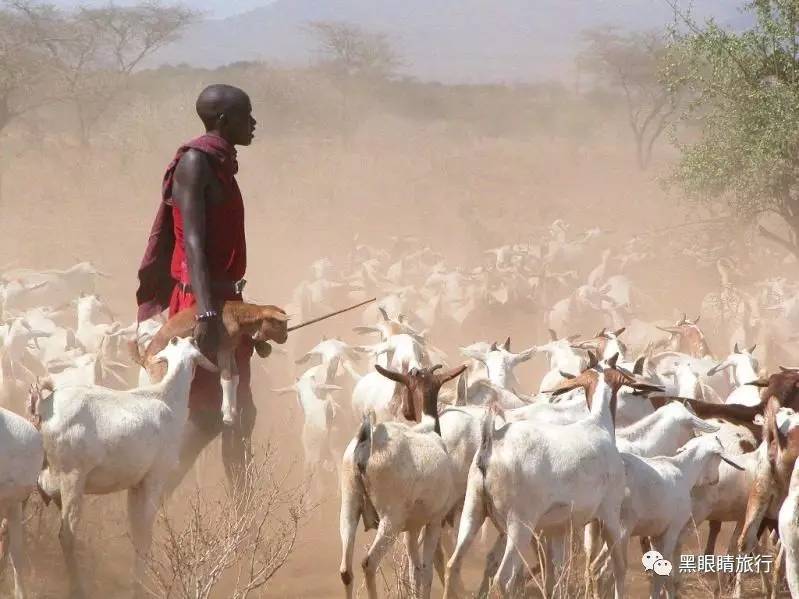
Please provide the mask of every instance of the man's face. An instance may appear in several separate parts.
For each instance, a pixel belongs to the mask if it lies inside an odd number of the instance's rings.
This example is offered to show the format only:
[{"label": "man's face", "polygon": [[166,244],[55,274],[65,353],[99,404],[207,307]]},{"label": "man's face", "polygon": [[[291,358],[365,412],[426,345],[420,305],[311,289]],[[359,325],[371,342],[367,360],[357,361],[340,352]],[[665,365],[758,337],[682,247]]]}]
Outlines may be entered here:
[{"label": "man's face", "polygon": [[226,122],[227,136],[233,145],[242,145],[246,146],[250,145],[254,137],[255,127],[257,123],[252,114],[252,107],[249,98],[243,99],[241,105],[230,111],[226,114]]}]

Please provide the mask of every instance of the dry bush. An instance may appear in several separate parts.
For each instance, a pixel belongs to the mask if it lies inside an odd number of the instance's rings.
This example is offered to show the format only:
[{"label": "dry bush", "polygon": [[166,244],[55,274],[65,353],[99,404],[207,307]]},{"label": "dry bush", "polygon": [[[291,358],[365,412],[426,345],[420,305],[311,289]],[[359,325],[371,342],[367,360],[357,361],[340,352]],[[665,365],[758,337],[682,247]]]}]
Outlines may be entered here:
[{"label": "dry bush", "polygon": [[306,503],[307,483],[292,485],[288,480],[289,468],[279,468],[276,454],[267,446],[263,451],[257,452],[245,472],[246,482],[237,493],[231,492],[224,483],[219,485],[219,493],[197,487],[184,501],[180,510],[171,514],[166,510],[161,510],[159,531],[148,559],[149,580],[145,583],[150,594],[156,597],[190,599],[206,599],[223,589],[226,597],[233,599],[244,599],[265,586],[286,563],[295,548],[298,532],[312,510]]}]

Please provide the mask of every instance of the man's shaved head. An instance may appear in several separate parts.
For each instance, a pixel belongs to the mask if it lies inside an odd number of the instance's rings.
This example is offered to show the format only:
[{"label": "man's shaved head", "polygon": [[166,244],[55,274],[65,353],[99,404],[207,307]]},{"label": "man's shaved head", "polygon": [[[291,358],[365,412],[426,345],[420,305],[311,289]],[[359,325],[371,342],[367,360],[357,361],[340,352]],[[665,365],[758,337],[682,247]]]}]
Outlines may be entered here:
[{"label": "man's shaved head", "polygon": [[220,115],[231,112],[244,110],[249,112],[250,104],[250,99],[244,91],[236,87],[223,84],[214,84],[205,88],[198,97],[196,104],[197,113],[207,128],[214,128]]},{"label": "man's shaved head", "polygon": [[233,86],[222,84],[214,84],[205,88],[200,94],[196,102],[196,112],[204,124],[207,132],[213,131],[225,138],[231,143],[235,144],[248,145],[252,140],[252,136],[256,122],[251,116],[252,108],[249,96],[242,90]]}]

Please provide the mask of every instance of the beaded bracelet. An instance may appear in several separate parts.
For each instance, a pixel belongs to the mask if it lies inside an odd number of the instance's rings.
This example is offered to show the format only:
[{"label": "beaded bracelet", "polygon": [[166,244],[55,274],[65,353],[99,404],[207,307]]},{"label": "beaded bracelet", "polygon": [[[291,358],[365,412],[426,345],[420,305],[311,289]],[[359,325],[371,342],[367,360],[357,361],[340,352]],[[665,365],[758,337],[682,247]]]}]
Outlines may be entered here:
[{"label": "beaded bracelet", "polygon": [[219,315],[217,311],[212,310],[202,313],[200,313],[195,316],[195,320],[198,322],[203,322],[211,320],[217,318]]}]

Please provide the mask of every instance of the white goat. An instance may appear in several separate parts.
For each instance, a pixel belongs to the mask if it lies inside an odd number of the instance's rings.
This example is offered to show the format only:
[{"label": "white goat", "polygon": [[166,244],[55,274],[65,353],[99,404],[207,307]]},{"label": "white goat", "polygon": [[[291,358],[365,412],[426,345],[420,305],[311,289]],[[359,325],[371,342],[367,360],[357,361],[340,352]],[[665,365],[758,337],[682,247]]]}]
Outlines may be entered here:
[{"label": "white goat", "polygon": [[752,346],[749,350],[740,350],[736,343],[732,354],[708,371],[708,376],[712,376],[730,368],[735,387],[726,399],[724,403],[751,406],[759,405],[761,399],[759,389],[754,386],[747,384],[758,379],[756,359],[752,355],[756,346]]},{"label": "white goat", "polygon": [[[476,455],[470,469],[465,503],[459,530],[457,546],[447,566],[445,597],[463,594],[460,576],[461,563],[478,529],[486,517],[490,516],[496,527],[507,536],[505,551],[494,582],[505,592],[509,593],[520,570],[518,553],[529,551],[534,531],[540,529],[561,538],[570,523],[580,526],[595,518],[602,522],[606,540],[612,548],[617,598],[623,596],[626,557],[619,544],[622,532],[619,514],[624,488],[624,466],[615,445],[611,408],[612,397],[622,384],[637,385],[619,371],[593,363],[589,370],[563,384],[558,391],[584,386],[591,405],[589,417],[574,424],[563,426],[543,426],[536,422],[509,422],[498,432],[494,431],[494,417],[490,411],[485,420],[480,451]],[[589,461],[592,468],[584,468]]]},{"label": "white goat", "polygon": [[[630,537],[637,536],[649,537],[652,544],[652,549],[660,552],[666,560],[677,563],[676,554],[681,534],[693,515],[691,493],[695,487],[717,484],[719,477],[719,465],[722,459],[737,468],[742,468],[725,456],[720,441],[715,437],[703,436],[691,440],[677,451],[676,456],[647,458],[622,452],[626,476],[626,490],[621,509],[621,517],[624,533],[622,544],[625,550]],[[663,577],[652,576],[650,597],[660,597]],[[669,598],[674,596],[673,577],[669,577],[667,587]]]},{"label": "white goat", "polygon": [[77,307],[77,322],[76,337],[87,353],[96,352],[104,337],[120,330],[121,326],[118,322],[115,322],[112,313],[97,295],[84,295],[78,298]]},{"label": "white goat", "polygon": [[[488,351],[482,352],[467,348],[462,348],[461,353],[483,364],[486,368],[487,378],[493,385],[517,393],[520,389],[519,383],[513,371],[515,367],[531,358],[538,349],[534,346],[519,353],[511,353],[511,340],[509,336],[503,345],[499,346],[495,343],[488,347]],[[483,401],[472,401],[472,403],[486,403]]]},{"label": "white goat", "polygon": [[319,343],[294,362],[297,364],[304,364],[315,358],[319,358],[325,367],[325,373],[324,380],[319,382],[331,383],[335,380],[339,373],[340,367],[352,374],[356,381],[360,377],[354,374],[352,363],[360,359],[361,353],[355,348],[338,338],[330,339],[323,337]]},{"label": "white goat", "polygon": [[0,428],[2,432],[0,443],[0,516],[6,518],[8,523],[8,532],[9,552],[14,570],[15,599],[25,599],[28,573],[24,548],[24,534],[22,528],[22,504],[36,487],[37,477],[42,466],[44,458],[44,452],[41,435],[30,422],[18,415],[0,407]]},{"label": "white goat", "polygon": [[543,393],[554,388],[564,380],[561,372],[577,375],[582,370],[586,360],[574,351],[571,343],[577,339],[580,335],[574,335],[567,338],[559,339],[556,332],[550,329],[550,342],[537,347],[537,352],[548,354],[550,358],[550,369],[544,376],[539,387],[539,393]]},{"label": "white goat", "polygon": [[671,456],[694,436],[694,432],[714,433],[718,431],[719,427],[700,418],[687,407],[678,402],[670,402],[648,416],[626,427],[616,429],[616,443],[620,452],[644,457]]},{"label": "white goat", "polygon": [[276,394],[295,393],[303,414],[302,444],[304,454],[305,474],[307,479],[316,485],[317,498],[321,497],[323,480],[317,475],[320,467],[330,470],[337,469],[339,463],[331,443],[331,430],[337,407],[329,392],[343,390],[340,386],[325,383],[327,365],[323,364],[309,369],[290,386],[274,390]]},{"label": "white goat", "polygon": [[126,391],[118,391],[96,386],[80,386],[55,389],[52,394],[31,402],[32,413],[40,422],[48,465],[39,478],[40,487],[47,496],[61,498],[61,526],[59,537],[66,562],[73,595],[83,595],[75,551],[75,538],[83,496],[87,494],[106,494],[127,490],[131,533],[136,552],[134,567],[134,584],[137,592],[141,591],[145,557],[150,548],[154,518],[168,477],[177,464],[182,431],[188,417],[189,391],[196,364],[214,372],[218,369],[202,355],[191,338],[173,337],[163,350],[154,355],[156,361],[167,362],[167,373],[159,383]]},{"label": "white goat", "polygon": [[9,284],[6,290],[5,310],[20,312],[34,307],[52,305],[56,306],[66,304],[82,293],[94,293],[96,289],[96,278],[109,276],[99,271],[90,262],[82,262],[64,270],[47,270],[37,271],[26,269],[19,269],[4,273],[5,278],[18,281],[17,286],[12,289]]}]

